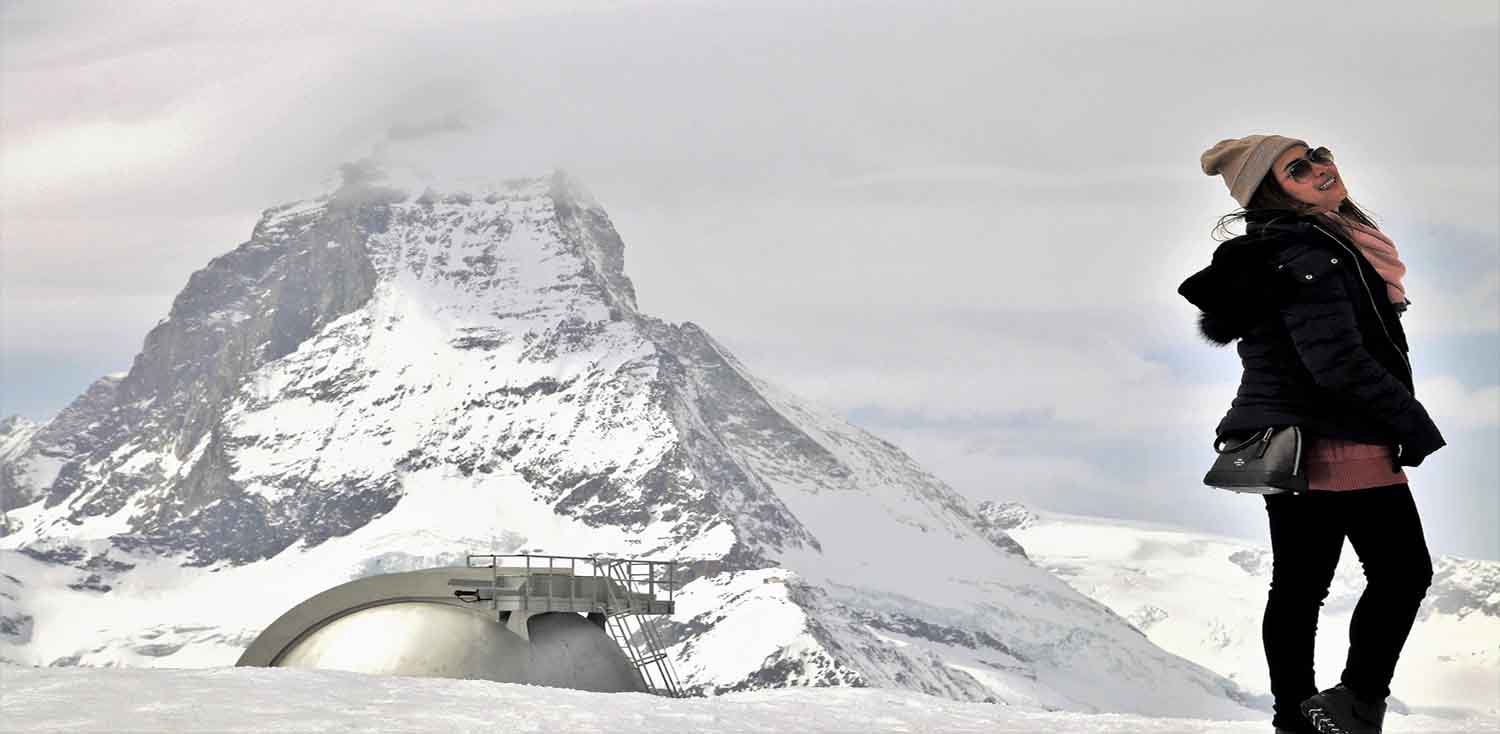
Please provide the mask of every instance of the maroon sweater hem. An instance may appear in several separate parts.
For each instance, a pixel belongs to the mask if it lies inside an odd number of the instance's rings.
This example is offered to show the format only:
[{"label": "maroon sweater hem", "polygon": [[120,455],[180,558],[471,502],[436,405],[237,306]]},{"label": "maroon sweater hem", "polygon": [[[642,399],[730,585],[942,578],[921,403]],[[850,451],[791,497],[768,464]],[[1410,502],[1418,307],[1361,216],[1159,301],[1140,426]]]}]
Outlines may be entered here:
[{"label": "maroon sweater hem", "polygon": [[1338,439],[1312,439],[1305,458],[1309,490],[1343,491],[1370,488],[1408,482],[1406,474],[1393,466],[1392,451],[1388,446],[1361,443]]}]

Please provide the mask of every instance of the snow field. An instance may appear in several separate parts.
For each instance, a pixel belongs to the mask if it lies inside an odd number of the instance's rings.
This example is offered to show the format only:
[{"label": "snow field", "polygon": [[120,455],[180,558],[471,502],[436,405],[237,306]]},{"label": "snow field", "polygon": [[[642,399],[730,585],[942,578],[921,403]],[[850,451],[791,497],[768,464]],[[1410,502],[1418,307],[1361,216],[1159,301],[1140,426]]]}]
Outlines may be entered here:
[{"label": "snow field", "polygon": [[[47,732],[350,732],[568,732],[572,734],[640,732],[929,732],[1023,734],[1108,732],[1118,734],[1269,734],[1269,722],[1150,718],[1130,715],[1066,713],[951,700],[891,689],[807,688],[768,690],[715,697],[671,700],[643,694],[606,694],[484,681],[370,676],[346,672],[240,668],[180,669],[49,669],[0,666],[0,719],[6,731]],[[1500,731],[1500,719],[1454,721],[1418,716],[1389,716],[1385,729],[1389,734],[1464,734]]]}]

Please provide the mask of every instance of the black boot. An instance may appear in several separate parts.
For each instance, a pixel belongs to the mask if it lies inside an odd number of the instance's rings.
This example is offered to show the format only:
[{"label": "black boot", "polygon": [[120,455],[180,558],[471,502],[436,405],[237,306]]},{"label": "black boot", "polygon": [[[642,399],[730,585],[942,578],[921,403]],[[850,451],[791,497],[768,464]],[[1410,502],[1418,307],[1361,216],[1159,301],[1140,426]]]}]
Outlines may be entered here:
[{"label": "black boot", "polygon": [[1300,707],[1303,714],[1316,728],[1320,734],[1380,734],[1386,706],[1384,701],[1372,702],[1358,697],[1350,688],[1340,684],[1332,688],[1323,691],[1303,701]]}]

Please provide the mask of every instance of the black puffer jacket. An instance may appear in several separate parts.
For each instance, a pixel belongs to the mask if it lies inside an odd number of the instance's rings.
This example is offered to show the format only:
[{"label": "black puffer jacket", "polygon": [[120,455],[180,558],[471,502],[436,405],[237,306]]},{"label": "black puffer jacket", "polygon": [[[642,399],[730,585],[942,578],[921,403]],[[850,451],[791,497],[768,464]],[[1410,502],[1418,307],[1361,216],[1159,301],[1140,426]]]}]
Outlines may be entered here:
[{"label": "black puffer jacket", "polygon": [[1314,217],[1252,215],[1246,219],[1246,234],[1220,244],[1209,266],[1183,281],[1178,292],[1200,309],[1199,330],[1212,343],[1225,346],[1236,339],[1244,371],[1237,394],[1215,432],[1222,434],[1279,425],[1299,425],[1311,437],[1337,438],[1397,447],[1402,465],[1415,466],[1446,442],[1415,395],[1407,343],[1396,308],[1389,302],[1381,276],[1339,228]]}]

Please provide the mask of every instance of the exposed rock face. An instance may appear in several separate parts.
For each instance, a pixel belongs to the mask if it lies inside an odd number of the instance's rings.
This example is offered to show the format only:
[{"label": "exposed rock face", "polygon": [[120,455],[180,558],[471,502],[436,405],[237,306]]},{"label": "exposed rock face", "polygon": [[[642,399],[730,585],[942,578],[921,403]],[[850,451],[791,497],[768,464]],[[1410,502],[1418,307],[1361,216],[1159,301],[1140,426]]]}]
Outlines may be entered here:
[{"label": "exposed rock face", "polygon": [[991,543],[1002,550],[1022,556],[1026,555],[1024,548],[1009,535],[1007,531],[1022,529],[1031,525],[1037,517],[1019,503],[999,503],[991,501],[985,501],[978,504],[975,511],[975,525]]},{"label": "exposed rock face", "polygon": [[1038,521],[1038,517],[1032,512],[1020,503],[984,501],[979,503],[975,509],[980,522],[986,527],[995,528],[1002,530],[1016,530],[1030,527]]},{"label": "exposed rock face", "polygon": [[31,640],[34,621],[32,616],[18,609],[22,592],[22,582],[17,578],[8,574],[0,573],[0,639],[16,645],[24,645]]},{"label": "exposed rock face", "polygon": [[28,505],[47,495],[51,488],[76,482],[76,459],[98,452],[105,445],[101,437],[100,420],[111,420],[122,374],[101,377],[56,416],[44,425],[37,425],[16,415],[0,421],[0,507],[7,510]]},{"label": "exposed rock face", "polygon": [[0,627],[0,655],[45,664],[225,665],[270,619],[312,593],[360,575],[463,562],[467,552],[536,552],[682,558],[687,585],[666,635],[689,688],[706,691],[785,685],[872,685],[906,687],[958,698],[1080,709],[1211,716],[1244,715],[1234,684],[1154,647],[1119,617],[1031,564],[1005,530],[1025,518],[1020,510],[970,504],[892,445],[763,383],[699,326],[663,322],[639,312],[619,237],[603,210],[573,181],[559,174],[456,192],[407,192],[362,179],[323,197],[267,210],[249,240],[195,272],[126,374],[104,378],[44,427],[12,421],[0,427],[14,529],[0,544],[7,568],[16,568],[15,604]]}]

